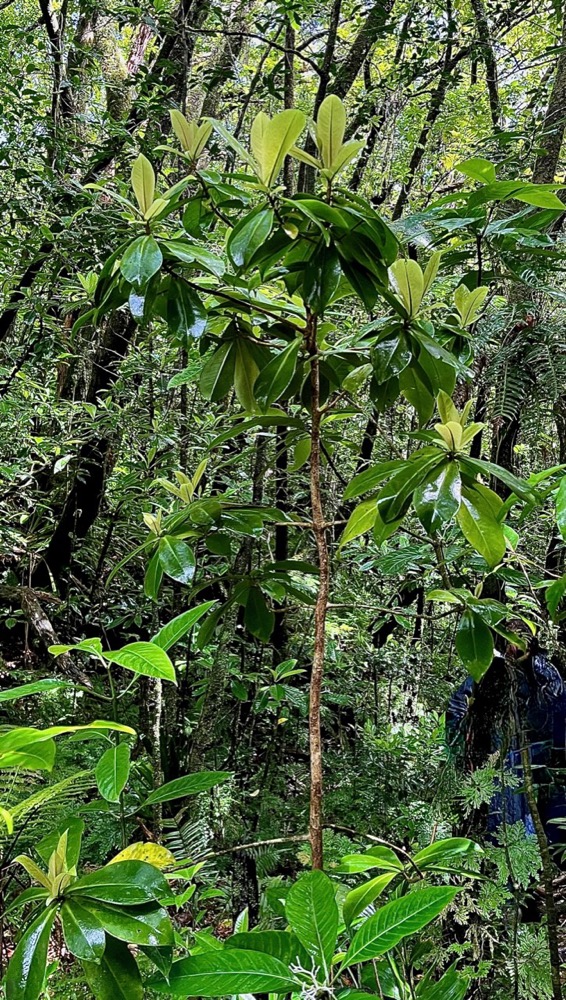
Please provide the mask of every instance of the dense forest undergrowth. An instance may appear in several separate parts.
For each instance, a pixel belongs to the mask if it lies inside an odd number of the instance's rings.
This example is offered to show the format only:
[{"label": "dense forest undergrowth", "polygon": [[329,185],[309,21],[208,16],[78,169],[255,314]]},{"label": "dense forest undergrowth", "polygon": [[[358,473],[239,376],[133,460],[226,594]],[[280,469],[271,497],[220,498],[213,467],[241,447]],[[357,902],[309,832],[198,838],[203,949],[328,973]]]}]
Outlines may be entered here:
[{"label": "dense forest undergrowth", "polygon": [[4,0],[0,4],[0,596],[0,990],[7,1000],[141,1000],[160,996],[385,1000],[562,1000],[566,993],[566,437],[565,246],[566,13],[560,4],[502,0],[277,2]]}]

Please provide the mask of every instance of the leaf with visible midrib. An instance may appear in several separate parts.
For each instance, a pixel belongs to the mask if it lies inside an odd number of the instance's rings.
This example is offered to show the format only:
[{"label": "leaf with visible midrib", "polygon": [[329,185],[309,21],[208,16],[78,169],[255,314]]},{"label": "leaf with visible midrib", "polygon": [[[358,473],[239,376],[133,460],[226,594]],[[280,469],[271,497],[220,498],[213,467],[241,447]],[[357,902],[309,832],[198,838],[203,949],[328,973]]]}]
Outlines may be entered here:
[{"label": "leaf with visible midrib", "polygon": [[158,633],[152,637],[152,643],[167,651],[189,632],[190,630],[207,611],[216,604],[216,601],[209,601],[184,612],[173,619],[160,629]]},{"label": "leaf with visible midrib", "polygon": [[204,771],[182,777],[171,781],[154,790],[145,801],[144,805],[166,802],[208,790],[216,785],[232,776],[230,772],[220,771],[216,772]]},{"label": "leaf with visible midrib", "polygon": [[457,629],[455,642],[458,653],[474,680],[479,681],[491,665],[494,653],[494,646],[492,634],[487,624],[472,610],[466,609],[463,614]]},{"label": "leaf with visible midrib", "polygon": [[92,913],[78,900],[64,902],[60,915],[65,942],[69,950],[75,957],[89,961],[98,961],[104,952],[105,942],[105,934],[102,924],[98,918]]},{"label": "leaf with visible midrib", "polygon": [[286,916],[290,926],[306,949],[325,970],[329,969],[337,938],[339,918],[333,883],[327,875],[321,871],[316,870],[303,876],[292,887],[287,897],[285,906]]},{"label": "leaf with visible midrib", "polygon": [[246,950],[231,949],[224,951],[213,951],[189,957],[173,963],[168,980],[160,976],[151,977],[147,985],[157,992],[184,997],[224,997],[231,994],[256,993],[289,993],[298,991],[299,985],[283,963],[266,954]]},{"label": "leaf with visible midrib", "polygon": [[296,367],[300,341],[295,341],[286,348],[278,353],[262,370],[257,379],[254,388],[254,394],[257,400],[266,408],[281,397],[293,379]]},{"label": "leaf with visible midrib", "polygon": [[48,909],[44,909],[29,926],[20,940],[11,958],[6,975],[6,1000],[38,1000],[43,987],[46,969],[49,938],[58,907],[52,904]]},{"label": "leaf with visible midrib", "polygon": [[174,667],[165,651],[153,643],[140,641],[128,644],[119,650],[105,653],[105,657],[109,662],[118,664],[138,674],[165,679],[176,683],[176,679]]},{"label": "leaf with visible midrib", "polygon": [[122,791],[128,779],[130,768],[130,748],[125,742],[107,749],[100,759],[95,770],[95,775],[99,791],[103,798],[110,802],[118,802]]},{"label": "leaf with visible midrib", "polygon": [[438,916],[460,890],[452,887],[429,887],[424,889],[414,891],[385,905],[366,921],[355,934],[341,967],[345,969],[358,962],[378,957],[393,947],[406,936],[416,933]]},{"label": "leaf with visible midrib", "polygon": [[159,540],[159,559],[166,574],[173,579],[184,584],[190,583],[194,577],[196,566],[195,554],[186,542],[173,536],[165,536]]}]

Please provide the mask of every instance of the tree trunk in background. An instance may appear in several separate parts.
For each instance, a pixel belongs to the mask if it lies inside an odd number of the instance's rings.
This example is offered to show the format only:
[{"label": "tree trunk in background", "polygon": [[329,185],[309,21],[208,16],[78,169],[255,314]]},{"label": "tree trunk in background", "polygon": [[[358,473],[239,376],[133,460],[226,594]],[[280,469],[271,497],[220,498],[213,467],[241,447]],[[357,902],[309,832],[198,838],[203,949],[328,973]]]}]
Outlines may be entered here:
[{"label": "tree trunk in background", "polygon": [[[69,569],[76,542],[85,538],[97,517],[104,495],[107,475],[113,464],[113,439],[106,435],[100,438],[86,441],[79,450],[75,465],[73,481],[65,501],[61,515],[41,560],[33,574],[33,585],[39,587],[49,587],[52,579],[65,591],[65,578]],[[118,374],[119,363],[127,354],[136,326],[130,315],[116,311],[106,323],[100,345],[94,357],[90,382],[83,398],[85,402],[97,403],[99,393],[110,388]]]},{"label": "tree trunk in background", "polygon": [[502,114],[499,92],[497,64],[495,56],[489,23],[483,0],[471,0],[472,7],[476,21],[478,42],[485,68],[486,80],[491,116],[494,129],[499,128]]}]

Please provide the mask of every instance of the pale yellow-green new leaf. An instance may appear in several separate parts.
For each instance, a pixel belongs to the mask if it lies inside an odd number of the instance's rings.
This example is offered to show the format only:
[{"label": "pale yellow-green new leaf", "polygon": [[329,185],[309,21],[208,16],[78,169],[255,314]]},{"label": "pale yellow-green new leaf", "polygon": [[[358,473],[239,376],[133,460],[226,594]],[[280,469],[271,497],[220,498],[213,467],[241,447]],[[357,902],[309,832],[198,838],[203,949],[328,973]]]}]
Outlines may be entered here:
[{"label": "pale yellow-green new leaf", "polygon": [[305,121],[305,115],[297,110],[288,109],[277,114],[271,120],[261,111],[256,117],[252,125],[251,134],[251,146],[253,155],[257,165],[258,178],[268,188],[272,187],[282,167],[285,157],[293,147],[304,127]]},{"label": "pale yellow-green new leaf", "polygon": [[451,420],[444,424],[435,424],[435,429],[441,436],[451,452],[458,452],[461,448],[462,444],[463,430],[459,422]]},{"label": "pale yellow-green new leaf", "polygon": [[443,424],[445,424],[449,421],[460,421],[460,417],[457,409],[450,396],[445,391],[440,390],[437,397],[437,408]]},{"label": "pale yellow-green new leaf", "polygon": [[40,884],[46,889],[51,890],[51,882],[48,877],[30,857],[22,854],[14,858],[14,863],[20,864],[30,876],[34,880]]},{"label": "pale yellow-green new leaf", "polygon": [[212,124],[209,122],[203,122],[199,127],[195,122],[189,121],[179,110],[173,109],[170,112],[171,123],[175,134],[179,140],[184,151],[190,156],[192,160],[196,160],[203,150],[212,131]]},{"label": "pale yellow-green new leaf", "polygon": [[320,169],[322,165],[321,165],[320,161],[308,153],[296,146],[292,146],[288,154],[302,162],[316,169]]},{"label": "pale yellow-green new leaf", "polygon": [[475,436],[483,430],[486,425],[481,422],[474,422],[464,429],[462,439],[462,447],[464,447],[472,441]]},{"label": "pale yellow-green new leaf", "polygon": [[469,399],[465,404],[460,417],[460,422],[463,428],[466,425],[469,415],[474,404],[473,399]]},{"label": "pale yellow-green new leaf", "polygon": [[324,168],[331,169],[342,147],[346,124],[346,112],[342,101],[335,95],[329,95],[322,103],[319,110],[316,123],[316,141]]},{"label": "pale yellow-green new leaf", "polygon": [[195,137],[195,127],[194,123],[188,121],[184,115],[176,109],[171,109],[170,114],[171,124],[174,132],[184,150],[192,154]]},{"label": "pale yellow-green new leaf", "polygon": [[140,209],[143,215],[147,212],[154,200],[155,186],[155,176],[153,168],[150,162],[141,152],[133,164],[131,174],[131,183]]},{"label": "pale yellow-green new leaf", "polygon": [[332,180],[344,167],[348,165],[361,149],[365,146],[365,142],[361,140],[351,140],[342,146],[338,153],[335,157],[330,168],[322,171],[323,175]]},{"label": "pale yellow-green new leaf", "polygon": [[8,834],[12,835],[14,828],[14,823],[12,814],[6,809],[0,806],[0,818],[3,822],[6,827]]},{"label": "pale yellow-green new leaf", "polygon": [[422,301],[424,290],[424,284],[423,273],[417,261],[398,259],[389,269],[390,280],[395,291],[411,317],[415,316]]},{"label": "pale yellow-green new leaf", "polygon": [[423,296],[426,294],[437,274],[442,255],[442,251],[435,251],[430,258],[425,269],[423,279],[424,279]]},{"label": "pale yellow-green new leaf", "polygon": [[488,293],[488,288],[485,286],[480,286],[470,292],[465,285],[461,284],[455,291],[454,298],[456,307],[460,316],[461,323],[464,327],[470,325],[476,320],[482,305]]}]

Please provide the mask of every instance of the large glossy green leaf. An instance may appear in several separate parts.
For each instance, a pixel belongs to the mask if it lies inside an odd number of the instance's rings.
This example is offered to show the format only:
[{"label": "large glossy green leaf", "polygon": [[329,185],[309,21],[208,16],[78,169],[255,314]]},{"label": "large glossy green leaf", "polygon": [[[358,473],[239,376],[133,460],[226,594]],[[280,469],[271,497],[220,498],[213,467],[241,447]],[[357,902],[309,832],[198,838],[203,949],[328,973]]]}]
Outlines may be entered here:
[{"label": "large glossy green leaf", "polygon": [[82,963],[87,982],[96,1000],[143,1000],[144,991],[139,971],[135,959],[126,944],[109,936],[106,940],[106,947],[99,965],[88,961]]},{"label": "large glossy green leaf", "polygon": [[166,574],[171,578],[181,583],[186,584],[190,583],[195,575],[196,563],[194,552],[185,541],[174,536],[163,536],[159,542],[159,559]]},{"label": "large glossy green leaf", "polygon": [[295,341],[278,353],[261,371],[254,385],[254,396],[265,409],[281,397],[291,382],[295,373],[300,346],[300,341]]},{"label": "large glossy green leaf", "polygon": [[286,898],[285,907],[286,917],[291,928],[307,951],[312,956],[319,967],[325,970],[329,970],[337,939],[339,917],[333,882],[325,873],[315,870],[301,877],[291,888]]},{"label": "large glossy green leaf", "polygon": [[490,161],[484,158],[478,157],[472,157],[456,165],[455,169],[460,172],[473,179],[485,184],[496,182],[496,172],[494,164]]},{"label": "large glossy green leaf", "polygon": [[298,984],[286,966],[276,958],[263,953],[246,950],[227,949],[219,951],[212,951],[182,959],[172,965],[168,981],[161,976],[154,976],[148,984],[153,991],[183,997],[222,997],[232,994],[257,993],[281,993],[296,992]]},{"label": "large glossy green leaf", "polygon": [[143,805],[161,803],[196,794],[208,790],[231,777],[231,772],[221,771],[203,771],[175,779],[154,790],[145,801]]},{"label": "large glossy green leaf", "polygon": [[127,733],[135,736],[135,731],[129,727],[118,723],[107,722],[103,720],[97,720],[91,723],[82,725],[54,726],[43,729],[37,729],[30,727],[16,727],[0,736],[0,754],[11,750],[26,749],[30,746],[47,741],[64,734],[90,730],[97,731],[114,730]]},{"label": "large glossy green leaf", "polygon": [[342,275],[339,255],[333,246],[328,247],[322,242],[303,267],[302,297],[305,304],[313,312],[321,314],[331,302],[339,287]]},{"label": "large glossy green leaf", "polygon": [[413,856],[414,863],[422,870],[431,870],[438,866],[445,867],[456,860],[460,862],[475,855],[481,855],[483,851],[479,844],[466,838],[448,838],[434,842]]},{"label": "large glossy green leaf", "polygon": [[121,264],[121,270],[124,277],[129,282],[139,288],[144,287],[153,275],[159,271],[163,261],[163,256],[160,248],[154,237],[148,235],[139,237],[131,243],[124,253]]},{"label": "large glossy green leaf", "polygon": [[48,947],[51,931],[58,907],[54,903],[46,909],[43,909],[24,932],[11,958],[6,975],[6,1000],[38,1000],[42,991],[46,971]]},{"label": "large glossy green leaf", "polygon": [[146,903],[170,898],[171,894],[167,881],[160,871],[152,865],[145,862],[132,860],[113,863],[83,876],[69,886],[66,892],[67,898],[83,897],[122,906],[141,905]]},{"label": "large glossy green leaf", "polygon": [[79,900],[64,902],[60,912],[60,917],[64,936],[67,947],[71,953],[78,958],[88,961],[95,962],[101,958],[105,947],[105,934],[101,921]]},{"label": "large glossy green leaf", "polygon": [[458,653],[469,672],[476,681],[480,680],[489,668],[493,660],[494,650],[493,636],[489,627],[474,611],[467,609],[463,614],[458,625],[455,642]]},{"label": "large glossy green leaf", "polygon": [[344,500],[348,500],[359,496],[376,488],[383,480],[388,478],[393,473],[404,467],[405,462],[402,458],[388,462],[384,462],[371,467],[356,475],[347,486],[344,493]]},{"label": "large glossy green leaf", "polygon": [[388,871],[399,872],[403,870],[403,865],[393,850],[385,846],[380,845],[366,850],[363,854],[359,853],[355,854],[347,855],[342,858],[337,870],[342,873],[359,873],[368,871],[372,869],[377,869]]},{"label": "large glossy green leaf", "polygon": [[427,887],[421,890],[417,890],[388,903],[366,920],[355,934],[342,964],[342,968],[347,968],[356,963],[377,957],[388,951],[406,936],[414,934],[435,919],[454,898],[459,890],[456,888],[444,887]]},{"label": "large glossy green leaf", "polygon": [[152,643],[167,651],[185,636],[191,629],[216,603],[216,601],[210,601],[199,605],[184,612],[177,616],[160,629],[158,633],[152,637]]},{"label": "large glossy green leaf", "polygon": [[171,279],[167,301],[166,314],[168,329],[172,333],[184,343],[186,337],[197,339],[203,334],[207,324],[207,313],[204,305],[196,290],[190,287],[182,279]]},{"label": "large glossy green leaf", "polygon": [[107,932],[119,940],[134,944],[138,946],[168,947],[173,945],[173,928],[167,912],[164,908],[154,904],[129,908],[106,905],[92,901],[84,904],[84,909],[88,910],[94,919],[98,920]]},{"label": "large glossy green leaf", "polygon": [[148,564],[144,578],[144,594],[152,600],[157,601],[164,573],[160,559],[159,550],[157,549],[152,556]]},{"label": "large glossy green leaf", "polygon": [[466,457],[461,457],[460,463],[463,470],[474,477],[478,474],[488,476],[493,476],[502,482],[514,493],[520,498],[528,502],[536,502],[536,494],[529,484],[515,476],[507,470],[497,464],[481,459]]},{"label": "large glossy green leaf", "polygon": [[378,898],[396,876],[398,872],[385,872],[350,891],[345,898],[343,905],[343,916],[345,924],[348,926],[371,904]]},{"label": "large glossy green leaf", "polygon": [[316,122],[316,141],[324,167],[329,168],[333,166],[342,146],[346,125],[346,113],[344,105],[337,95],[329,95],[322,102],[319,109]]},{"label": "large glossy green leaf", "polygon": [[122,742],[107,749],[99,760],[95,770],[95,775],[99,791],[103,798],[110,802],[118,802],[129,776],[130,766],[130,749],[127,743]]},{"label": "large glossy green leaf", "polygon": [[168,240],[160,242],[163,249],[174,258],[183,262],[210,272],[218,277],[222,276],[226,269],[223,260],[204,248],[181,240]]},{"label": "large glossy green leaf", "polygon": [[429,533],[434,534],[453,518],[459,509],[462,495],[462,486],[458,462],[449,462],[429,476],[425,482],[418,486],[413,495],[413,502],[416,513],[424,527]]},{"label": "large glossy green leaf", "polygon": [[308,956],[296,935],[290,931],[272,930],[260,931],[241,933],[236,933],[227,939],[225,943],[225,949],[250,950],[267,954],[288,966],[292,963],[308,967]]},{"label": "large glossy green leaf", "polygon": [[272,208],[264,208],[255,210],[238,222],[231,231],[227,245],[228,254],[236,267],[243,267],[247,265],[255,253],[265,242],[269,236],[273,227],[274,215]]},{"label": "large glossy green leaf", "polygon": [[395,521],[407,508],[414,492],[432,473],[434,469],[444,463],[444,457],[438,449],[424,450],[422,456],[412,461],[407,461],[404,465],[381,490],[377,499],[377,508],[384,523]]},{"label": "large glossy green leaf", "polygon": [[0,750],[0,768],[6,769],[19,768],[25,770],[43,770],[50,771],[54,765],[56,753],[56,746],[54,740],[47,740],[28,747],[23,746],[17,750]]},{"label": "large glossy green leaf", "polygon": [[505,535],[501,524],[495,517],[488,497],[479,488],[466,486],[462,488],[461,503],[456,516],[459,525],[465,538],[476,551],[483,557],[490,567],[496,566],[502,559],[506,550]]},{"label": "large glossy green leaf", "polygon": [[371,354],[373,373],[377,383],[382,384],[392,377],[401,373],[411,361],[411,350],[404,332],[401,330],[393,335],[379,341],[373,348]]},{"label": "large glossy green leaf", "polygon": [[106,659],[138,674],[169,680],[176,684],[176,679],[174,667],[166,652],[160,647],[150,642],[139,642],[129,643],[119,650],[104,653]]}]

